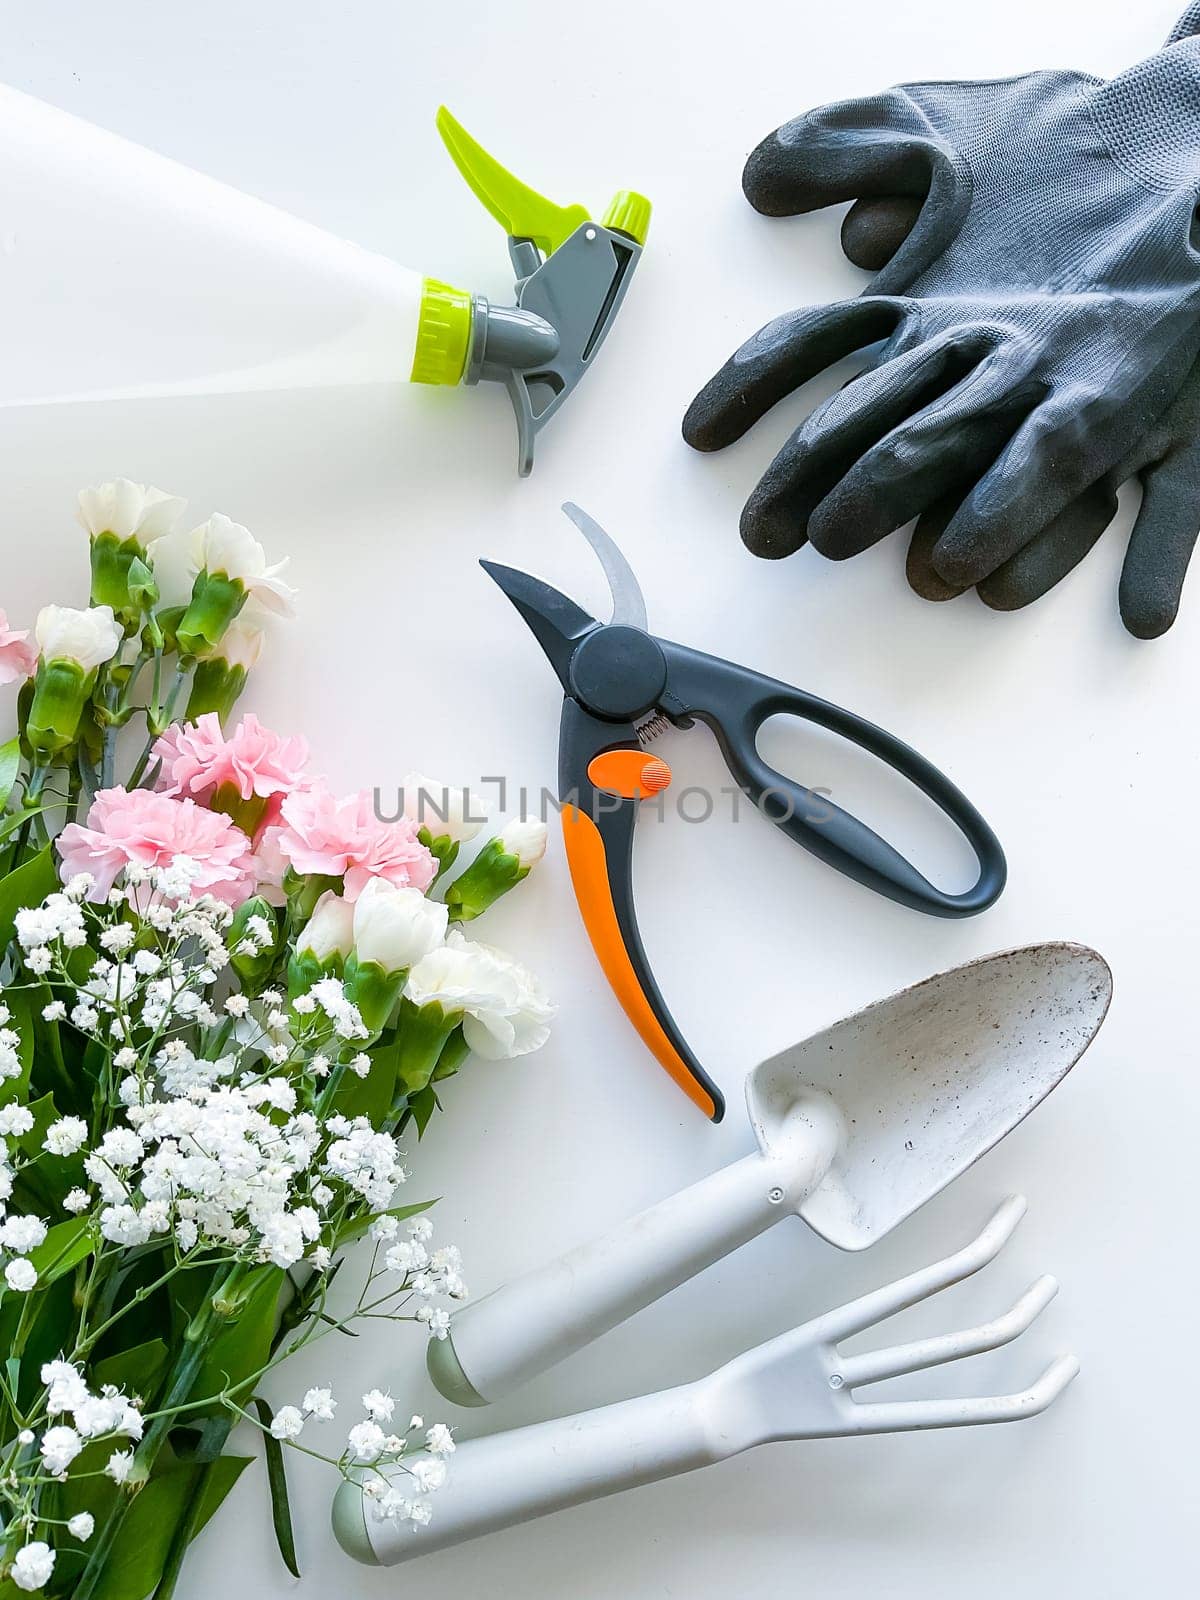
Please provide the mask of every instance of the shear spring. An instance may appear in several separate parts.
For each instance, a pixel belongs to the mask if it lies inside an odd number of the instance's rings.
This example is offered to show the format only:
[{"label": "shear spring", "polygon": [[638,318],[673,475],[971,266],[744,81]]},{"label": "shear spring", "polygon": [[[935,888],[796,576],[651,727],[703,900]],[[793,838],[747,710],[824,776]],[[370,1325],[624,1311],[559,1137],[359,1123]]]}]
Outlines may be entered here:
[{"label": "shear spring", "polygon": [[672,727],[670,719],[663,713],[659,711],[654,711],[643,721],[636,726],[636,734],[640,745],[645,747]]}]

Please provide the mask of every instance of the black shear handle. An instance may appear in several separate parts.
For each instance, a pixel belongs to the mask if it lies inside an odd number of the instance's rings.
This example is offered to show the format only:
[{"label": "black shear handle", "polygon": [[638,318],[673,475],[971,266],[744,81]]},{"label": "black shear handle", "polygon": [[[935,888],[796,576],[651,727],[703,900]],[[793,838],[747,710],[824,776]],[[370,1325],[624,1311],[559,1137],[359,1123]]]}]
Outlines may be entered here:
[{"label": "black shear handle", "polygon": [[[668,658],[670,689],[682,712],[711,726],[733,776],[759,809],[786,834],[835,869],[892,900],[925,913],[952,919],[977,914],[993,904],[1004,888],[1008,869],[1000,842],[981,814],[950,780],[919,753],[883,729],[835,705],[740,666],[675,644],[663,645]],[[828,729],[881,759],[931,799],[965,836],[979,863],[979,876],[972,888],[958,895],[940,890],[878,833],[827,797],[778,773],[758,753],[756,738],[765,720],[784,712]]]}]

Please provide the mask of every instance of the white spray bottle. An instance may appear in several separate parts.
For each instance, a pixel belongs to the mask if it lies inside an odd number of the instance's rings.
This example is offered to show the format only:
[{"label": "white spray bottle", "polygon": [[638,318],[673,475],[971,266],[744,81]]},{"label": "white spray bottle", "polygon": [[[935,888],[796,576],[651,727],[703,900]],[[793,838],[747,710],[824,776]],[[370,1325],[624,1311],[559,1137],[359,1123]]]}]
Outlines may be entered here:
[{"label": "white spray bottle", "polygon": [[651,206],[640,194],[620,192],[597,224],[581,206],[560,207],[524,185],[484,151],[443,107],[436,126],[467,183],[506,230],[516,281],[515,305],[504,308],[408,269],[16,90],[0,88],[0,406],[396,381],[451,384],[496,380],[507,386],[518,421],[520,473],[531,470],[535,436],[579,382],[611,326],[645,242]]}]

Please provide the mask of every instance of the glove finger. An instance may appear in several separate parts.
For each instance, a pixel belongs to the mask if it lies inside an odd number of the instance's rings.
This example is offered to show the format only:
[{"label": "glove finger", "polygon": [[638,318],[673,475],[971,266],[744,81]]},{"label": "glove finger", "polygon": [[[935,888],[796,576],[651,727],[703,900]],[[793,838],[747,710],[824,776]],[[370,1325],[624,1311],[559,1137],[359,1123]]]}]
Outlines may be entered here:
[{"label": "glove finger", "polygon": [[925,114],[901,88],[878,96],[821,107],[781,127],[761,142],[748,159],[743,174],[743,189],[749,202],[764,215],[783,216],[802,214],[848,200],[908,197],[918,203],[918,217],[876,286],[880,292],[893,292],[912,282],[945,248],[958,231],[970,205],[973,185],[965,162],[939,136]]},{"label": "glove finger", "polygon": [[1011,438],[990,470],[983,475],[956,512],[933,553],[939,574],[950,584],[976,585],[990,575],[1110,469],[1121,450],[1120,427],[1129,407],[1113,402],[1102,410],[1100,398],[1094,395],[1085,420],[1076,407],[1048,402],[1037,407]]},{"label": "glove finger", "polygon": [[1171,45],[1200,32],[1200,0],[1192,0],[1174,26],[1166,41],[1167,46]]},{"label": "glove finger", "polygon": [[1022,380],[1022,359],[1009,344],[994,347],[994,337],[982,330],[960,330],[922,351],[931,375],[922,409],[916,410],[854,462],[812,514],[808,528],[810,540],[821,553],[837,560],[858,554],[937,503],[958,496],[992,464],[1029,413],[1030,397]]},{"label": "glove finger", "polygon": [[[964,362],[974,358],[945,339],[884,359],[825,401],[785,443],[747,502],[741,521],[742,538],[753,552],[772,558],[791,553],[809,535],[809,517],[860,459],[905,420],[960,380]],[[835,559],[854,552],[830,546],[825,552]]]},{"label": "glove finger", "polygon": [[941,145],[927,117],[902,89],[894,88],[880,94],[830,103],[793,118],[764,138],[748,156],[741,180],[746,197],[759,213],[772,216],[798,215],[863,196],[926,195],[933,154]]},{"label": "glove finger", "polygon": [[690,405],[683,421],[683,437],[694,449],[716,451],[735,441],[779,401],[828,366],[850,354],[891,335],[911,313],[905,302],[867,297],[791,312],[767,325],[743,345],[707,383]]},{"label": "glove finger", "polygon": [[1142,504],[1132,531],[1120,581],[1119,602],[1122,619],[1129,632],[1142,639],[1157,638],[1171,626],[1177,614],[1188,567],[1200,525],[1200,445],[1191,444],[1145,472]]},{"label": "glove finger", "polygon": [[867,271],[877,273],[890,262],[913,229],[920,214],[923,200],[902,196],[877,199],[861,199],[855,202],[843,219],[841,230],[841,244],[845,255],[851,263]]},{"label": "glove finger", "polygon": [[1093,548],[1113,519],[1117,509],[1116,481],[1106,477],[1076,498],[1041,531],[996,570],[977,584],[977,592],[986,605],[998,611],[1018,610],[1040,598],[1066,577]]},{"label": "glove finger", "polygon": [[910,540],[906,561],[906,576],[911,588],[923,598],[937,603],[958,597],[965,592],[965,587],[951,585],[941,578],[933,564],[933,550],[960,503],[958,497],[948,497],[931,507],[919,517]]}]

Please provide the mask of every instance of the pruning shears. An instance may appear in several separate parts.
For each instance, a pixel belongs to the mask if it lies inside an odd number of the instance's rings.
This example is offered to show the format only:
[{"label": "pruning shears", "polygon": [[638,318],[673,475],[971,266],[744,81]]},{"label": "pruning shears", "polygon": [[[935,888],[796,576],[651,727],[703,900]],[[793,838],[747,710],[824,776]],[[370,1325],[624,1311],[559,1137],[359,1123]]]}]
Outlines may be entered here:
[{"label": "pruning shears", "polygon": [[[613,600],[612,619],[602,623],[564,595],[532,575],[485,560],[480,563],[520,612],[544,651],[564,690],[559,743],[559,801],[570,873],[590,940],[612,988],[646,1045],[687,1095],[715,1122],[724,1114],[722,1095],[682,1036],[657,986],[640,937],[632,892],[632,850],[639,805],[664,791],[672,776],[666,763],[645,749],[648,739],[670,726],[686,730],[699,720],[711,728],[737,786],[781,831],[835,869],[900,904],[936,916],[955,918],[977,914],[993,904],[1005,885],[1007,868],[1001,845],[986,821],[961,791],[924,757],[883,729],[837,706],[753,670],[657,637],[648,631],[645,603],[636,578],[614,541],[581,508],[569,503],[562,508],[593,548],[606,574]],[[980,870],[974,886],[959,895],[940,890],[878,833],[827,797],[775,771],[758,753],[756,735],[767,718],[786,712],[831,731],[881,759],[931,799],[965,836]]]}]

